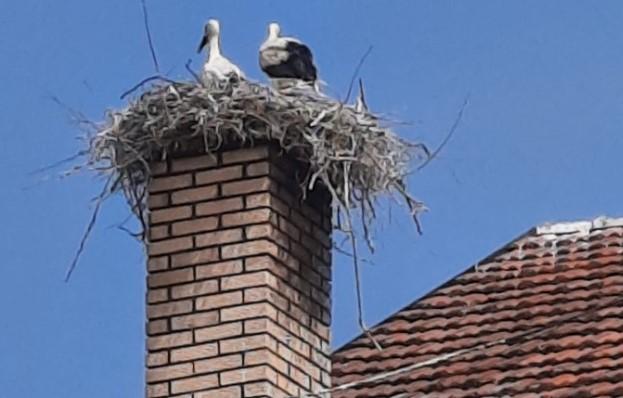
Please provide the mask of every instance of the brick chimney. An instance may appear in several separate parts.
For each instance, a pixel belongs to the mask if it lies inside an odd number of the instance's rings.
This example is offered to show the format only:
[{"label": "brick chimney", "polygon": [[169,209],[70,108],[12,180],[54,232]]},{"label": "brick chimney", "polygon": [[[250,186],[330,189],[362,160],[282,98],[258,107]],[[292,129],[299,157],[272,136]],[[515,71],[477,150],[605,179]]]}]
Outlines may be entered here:
[{"label": "brick chimney", "polygon": [[330,250],[331,216],[329,196],[321,190],[302,200],[296,176],[301,167],[268,143],[251,148],[224,150],[214,156],[177,155],[167,162],[152,164],[153,178],[149,185],[150,239],[148,253],[146,397],[223,398],[296,396],[328,387],[330,367],[329,350],[330,326],[331,254]]}]

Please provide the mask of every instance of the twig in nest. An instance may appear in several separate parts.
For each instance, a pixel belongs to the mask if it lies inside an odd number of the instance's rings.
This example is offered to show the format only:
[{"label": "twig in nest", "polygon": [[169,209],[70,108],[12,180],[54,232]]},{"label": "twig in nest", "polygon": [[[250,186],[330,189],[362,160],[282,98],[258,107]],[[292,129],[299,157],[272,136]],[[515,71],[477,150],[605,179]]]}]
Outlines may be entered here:
[{"label": "twig in nest", "polygon": [[155,51],[151,34],[149,23],[148,13],[146,4],[146,0],[141,0],[142,9],[144,26],[152,59],[155,69],[155,70],[159,75],[160,71],[159,65]]},{"label": "twig in nest", "polygon": [[190,66],[192,62],[192,60],[190,59],[188,59],[185,65],[185,67],[187,70],[193,77],[198,84],[203,84],[202,80]]},{"label": "twig in nest", "polygon": [[176,82],[170,79],[160,75],[154,75],[149,77],[142,80],[131,88],[124,92],[120,97],[120,99],[123,99],[147,83],[152,81],[159,80],[167,82],[173,84],[177,83]]},{"label": "twig in nest", "polygon": [[422,164],[418,166],[416,170],[419,171],[425,167],[436,157],[449,141],[454,134],[459,125],[463,115],[465,109],[469,102],[470,94],[468,93],[457,115],[451,128],[446,136],[442,142],[428,157]]}]

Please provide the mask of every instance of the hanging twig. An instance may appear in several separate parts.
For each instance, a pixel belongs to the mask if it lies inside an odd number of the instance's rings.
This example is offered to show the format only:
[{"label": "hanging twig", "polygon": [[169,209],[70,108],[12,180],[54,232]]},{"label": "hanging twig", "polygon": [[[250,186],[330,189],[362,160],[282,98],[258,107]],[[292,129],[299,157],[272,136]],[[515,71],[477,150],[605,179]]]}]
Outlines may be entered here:
[{"label": "hanging twig", "polygon": [[118,229],[124,232],[125,232],[131,237],[139,242],[143,242],[144,240],[143,235],[145,234],[142,232],[134,232],[132,231],[128,228],[122,225],[121,225],[116,228]]},{"label": "hanging twig", "polygon": [[121,222],[112,224],[107,226],[106,229],[113,229],[111,228],[122,229],[119,227],[124,227],[125,229],[125,225],[136,215],[132,212],[130,212]]},{"label": "hanging twig", "polygon": [[352,225],[352,217],[350,213],[350,209],[347,207],[343,207],[346,214],[347,230],[343,231],[348,235],[351,244],[352,254],[352,261],[355,281],[357,305],[358,319],[358,323],[362,332],[369,338],[377,350],[382,351],[382,347],[365,324],[363,304],[362,286],[361,282],[360,267],[358,255],[356,237]]},{"label": "hanging twig", "polygon": [[[126,196],[131,207],[132,212],[136,215],[141,225],[141,230],[140,235],[142,241],[147,242],[149,237],[147,236],[148,232],[147,219],[147,213],[145,200],[147,191],[141,184],[136,183],[133,176],[129,174],[129,183],[126,188]],[[145,167],[149,167],[147,164]]]},{"label": "hanging twig", "polygon": [[64,281],[68,282],[74,270],[85,247],[85,245],[95,225],[102,204],[109,194],[110,183],[115,175],[110,175],[104,186],[104,188],[100,194],[95,198],[95,205],[90,220],[82,237],[78,248],[71,263],[66,272]]},{"label": "hanging twig", "polygon": [[[350,258],[353,258],[353,254],[350,252],[344,249],[334,242],[332,246],[332,249],[341,254]],[[367,259],[363,258],[359,258],[361,259],[357,259],[362,263],[364,263],[372,265],[377,265],[374,261]],[[345,240],[349,240],[347,236]]]}]

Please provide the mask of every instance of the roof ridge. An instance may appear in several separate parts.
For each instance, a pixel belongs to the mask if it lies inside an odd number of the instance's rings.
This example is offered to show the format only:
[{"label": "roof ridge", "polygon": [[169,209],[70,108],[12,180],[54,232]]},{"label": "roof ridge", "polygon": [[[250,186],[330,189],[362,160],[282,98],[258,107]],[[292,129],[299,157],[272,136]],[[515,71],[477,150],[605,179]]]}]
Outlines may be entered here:
[{"label": "roof ridge", "polygon": [[547,235],[578,234],[583,235],[587,235],[591,232],[597,230],[615,227],[623,227],[623,217],[617,218],[604,216],[600,216],[593,219],[587,220],[562,222],[546,223],[536,227],[533,231],[534,235],[538,236]]}]

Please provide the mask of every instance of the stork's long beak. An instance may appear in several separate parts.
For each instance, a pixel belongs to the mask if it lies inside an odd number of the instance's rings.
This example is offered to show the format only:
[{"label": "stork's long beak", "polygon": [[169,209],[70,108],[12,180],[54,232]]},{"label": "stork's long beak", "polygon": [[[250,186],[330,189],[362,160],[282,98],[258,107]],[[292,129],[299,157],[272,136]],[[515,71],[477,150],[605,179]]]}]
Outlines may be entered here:
[{"label": "stork's long beak", "polygon": [[365,98],[365,93],[363,84],[363,80],[359,77],[359,92],[358,96],[356,100],[356,110],[359,112],[368,111],[368,107]]},{"label": "stork's long beak", "polygon": [[202,39],[199,45],[197,52],[200,53],[202,50],[206,45],[208,41],[207,35],[203,35]]},{"label": "stork's long beak", "polygon": [[359,87],[360,97],[362,102],[367,109],[367,105],[365,99],[365,94],[363,82],[362,78],[359,78]]}]

